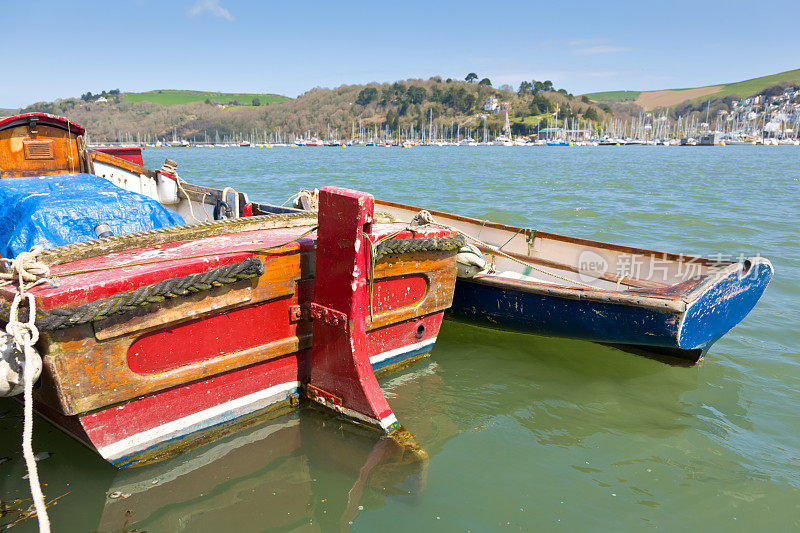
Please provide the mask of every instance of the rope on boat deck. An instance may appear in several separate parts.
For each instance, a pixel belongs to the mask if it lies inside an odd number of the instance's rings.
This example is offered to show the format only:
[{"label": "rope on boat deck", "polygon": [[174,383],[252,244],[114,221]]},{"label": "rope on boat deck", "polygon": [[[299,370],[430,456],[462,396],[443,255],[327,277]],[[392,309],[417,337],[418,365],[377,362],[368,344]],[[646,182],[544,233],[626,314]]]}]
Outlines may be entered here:
[{"label": "rope on boat deck", "polygon": [[[242,262],[221,266],[210,271],[167,280],[114,295],[110,297],[74,307],[67,307],[44,311],[40,310],[36,325],[43,330],[51,330],[63,328],[91,321],[111,315],[127,312],[149,304],[162,302],[167,298],[174,298],[240,280],[262,275],[265,267],[257,257],[251,257]],[[317,225],[290,240],[262,248],[213,252],[186,256],[162,258],[117,265],[71,271],[49,275],[53,277],[64,277],[79,274],[174,261],[181,259],[201,258],[238,253],[267,253],[299,240],[317,230]],[[0,302],[0,320],[6,320],[4,305]],[[19,317],[9,312],[9,321],[14,317]],[[36,282],[51,281],[42,279]],[[50,269],[44,265],[48,274]]]},{"label": "rope on boat deck", "polygon": [[457,250],[464,246],[466,241],[462,235],[458,234],[453,237],[436,237],[401,239],[394,238],[405,230],[415,234],[423,227],[432,224],[432,217],[428,211],[423,210],[414,217],[409,225],[393,233],[380,238],[373,242],[367,233],[363,231],[363,235],[370,247],[370,258],[368,282],[369,286],[369,306],[370,320],[374,320],[373,294],[374,290],[374,276],[375,263],[383,256],[393,254],[402,254],[429,251],[448,251]]},{"label": "rope on boat deck", "polygon": [[[37,260],[43,250],[42,246],[34,246],[30,252],[20,253],[16,259],[2,259],[11,271],[0,274],[0,279],[4,279],[3,285],[10,284],[15,277],[19,287],[11,305],[9,321],[6,326],[6,331],[13,339],[17,347],[24,355],[23,379],[24,383],[24,417],[22,450],[28,473],[30,489],[37,517],[40,532],[50,533],[50,525],[32,446],[33,414],[33,384],[41,371],[42,359],[33,347],[39,338],[39,332],[35,324],[36,312],[35,298],[28,290],[40,284],[48,281],[49,268]],[[28,308],[28,319],[25,323],[19,320],[19,305],[27,298]]]},{"label": "rope on boat deck", "polygon": [[[109,297],[73,307],[64,307],[46,311],[41,309],[35,323],[40,330],[47,331],[66,328],[138,309],[148,305],[212,289],[212,288],[259,276],[264,273],[264,266],[258,257],[251,257],[241,262],[221,266],[210,271],[166,280],[113,295]],[[12,308],[9,315],[12,319],[16,316]],[[0,314],[0,319],[6,318]]]},{"label": "rope on boat deck", "polygon": [[498,248],[469,235],[454,228],[450,228],[460,232],[466,238],[486,247],[490,249],[494,254],[498,254],[506,258],[544,274],[567,282],[573,284],[597,290],[595,286],[565,277],[548,271],[530,262],[524,261],[510,255],[504,252]]}]

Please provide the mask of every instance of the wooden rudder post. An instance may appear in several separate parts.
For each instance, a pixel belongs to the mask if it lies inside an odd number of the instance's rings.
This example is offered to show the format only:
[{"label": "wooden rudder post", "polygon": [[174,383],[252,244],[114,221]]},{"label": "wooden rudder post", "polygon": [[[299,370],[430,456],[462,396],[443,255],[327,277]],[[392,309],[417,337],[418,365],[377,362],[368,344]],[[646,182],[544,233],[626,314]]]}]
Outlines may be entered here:
[{"label": "wooden rudder post", "polygon": [[370,234],[373,220],[374,202],[372,195],[339,187],[326,187],[320,190],[316,258],[314,300],[310,309],[313,322],[313,344],[306,395],[311,400],[334,410],[341,415],[389,434],[398,431],[400,427],[377,382],[369,360],[366,341],[366,316],[369,304],[367,280],[370,248],[366,235]]}]

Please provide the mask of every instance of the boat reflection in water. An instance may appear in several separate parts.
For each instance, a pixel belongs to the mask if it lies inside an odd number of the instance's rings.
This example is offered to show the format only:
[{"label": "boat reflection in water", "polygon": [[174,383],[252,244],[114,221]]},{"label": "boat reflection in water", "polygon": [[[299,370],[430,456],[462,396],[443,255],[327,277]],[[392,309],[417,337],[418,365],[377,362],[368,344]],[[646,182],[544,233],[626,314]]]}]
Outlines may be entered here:
[{"label": "boat reflection in water", "polygon": [[292,529],[309,525],[324,530],[346,529],[364,507],[380,508],[387,497],[415,497],[424,489],[427,463],[389,438],[380,438],[373,432],[344,422],[309,408],[282,416],[267,423],[174,458],[144,468],[120,470],[107,493],[106,502],[97,529],[101,531],[137,530],[160,531],[227,531],[250,530],[256,523],[260,531]]}]

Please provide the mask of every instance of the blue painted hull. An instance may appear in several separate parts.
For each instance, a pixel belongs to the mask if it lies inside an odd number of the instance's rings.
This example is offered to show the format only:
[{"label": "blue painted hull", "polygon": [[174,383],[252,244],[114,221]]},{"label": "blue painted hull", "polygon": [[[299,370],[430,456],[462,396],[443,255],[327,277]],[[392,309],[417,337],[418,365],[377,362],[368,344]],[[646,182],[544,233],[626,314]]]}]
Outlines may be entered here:
[{"label": "blue painted hull", "polygon": [[675,357],[691,361],[698,361],[713,343],[742,320],[753,308],[763,293],[773,274],[773,268],[768,261],[755,262],[744,278],[735,272],[710,284],[688,301],[683,310],[644,306],[636,302],[636,295],[631,295],[631,302],[618,297],[615,301],[604,301],[584,292],[582,297],[569,297],[562,294],[554,294],[533,283],[529,289],[521,289],[519,283],[486,283],[481,280],[458,279],[449,317],[497,329],[586,340],[615,346],[646,355]]}]

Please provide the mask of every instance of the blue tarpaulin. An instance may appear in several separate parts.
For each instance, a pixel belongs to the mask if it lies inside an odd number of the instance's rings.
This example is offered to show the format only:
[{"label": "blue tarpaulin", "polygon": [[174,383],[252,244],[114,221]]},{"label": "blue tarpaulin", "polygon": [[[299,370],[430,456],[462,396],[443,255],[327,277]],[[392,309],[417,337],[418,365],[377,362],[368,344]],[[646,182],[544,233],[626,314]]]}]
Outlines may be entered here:
[{"label": "blue tarpaulin", "polygon": [[149,197],[122,189],[104,178],[89,174],[81,173],[27,178],[12,178],[0,180],[0,255],[8,258],[39,244],[46,249],[97,238],[95,227],[101,223],[106,223],[115,235],[179,225],[185,223],[180,216]]}]

